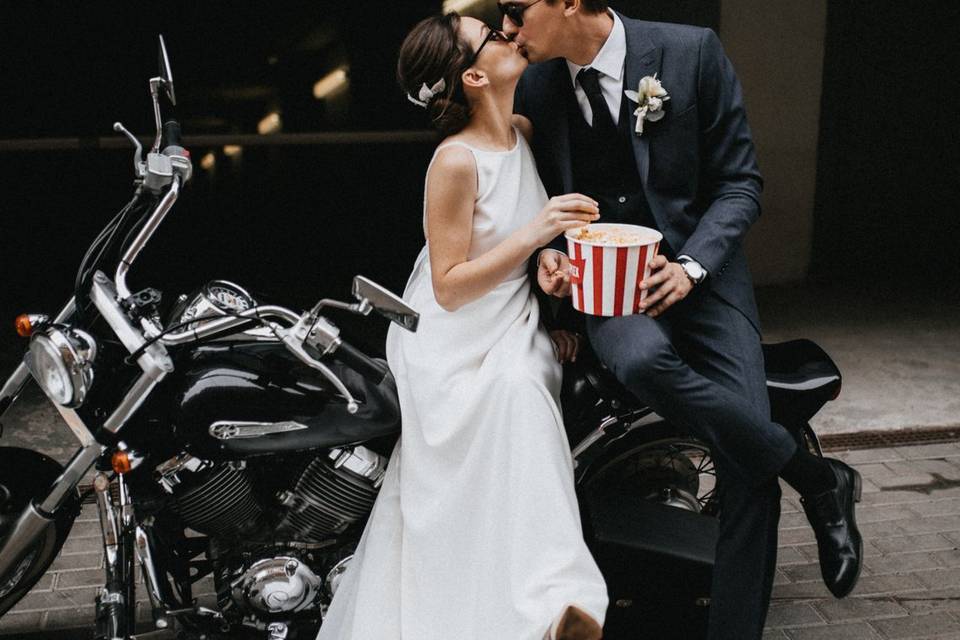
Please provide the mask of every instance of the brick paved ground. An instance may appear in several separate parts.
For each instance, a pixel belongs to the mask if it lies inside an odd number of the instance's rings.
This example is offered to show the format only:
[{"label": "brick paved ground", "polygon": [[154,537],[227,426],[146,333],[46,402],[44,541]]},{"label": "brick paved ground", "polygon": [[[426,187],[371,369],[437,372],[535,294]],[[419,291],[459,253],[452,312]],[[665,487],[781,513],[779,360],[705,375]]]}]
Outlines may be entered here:
[{"label": "brick paved ground", "polygon": [[[765,640],[868,639],[960,640],[960,442],[832,453],[856,466],[864,476],[864,497],[857,514],[866,542],[866,561],[856,592],[842,601],[832,598],[820,580],[814,539],[803,515],[796,494],[787,488],[783,504],[778,570]],[[51,571],[19,605],[0,620],[0,634],[15,634],[71,627],[92,619],[94,593],[102,576],[97,523],[93,506],[87,506]],[[140,616],[145,622],[150,610],[141,605]],[[209,582],[199,592],[211,592]]]},{"label": "brick paved ground", "polygon": [[960,443],[860,450],[833,454],[851,463],[865,476],[863,500],[858,509],[858,521],[865,540],[865,567],[855,592],[844,600],[833,599],[820,580],[814,540],[794,492],[786,490],[781,523],[778,569],[765,640],[813,640],[823,638],[960,640]]}]

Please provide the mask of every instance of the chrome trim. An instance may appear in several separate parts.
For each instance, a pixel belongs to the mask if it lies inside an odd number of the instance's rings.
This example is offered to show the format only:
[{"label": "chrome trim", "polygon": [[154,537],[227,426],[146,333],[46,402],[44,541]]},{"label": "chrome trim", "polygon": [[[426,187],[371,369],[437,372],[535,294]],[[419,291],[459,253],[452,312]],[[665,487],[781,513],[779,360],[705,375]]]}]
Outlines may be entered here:
[{"label": "chrome trim", "polygon": [[340,332],[339,328],[334,325],[323,316],[316,317],[303,341],[316,349],[320,354],[325,355],[339,348],[341,341],[339,336]]},{"label": "chrome trim", "polygon": [[[298,319],[295,325],[287,329],[278,329],[277,333],[288,349],[292,353],[304,364],[319,371],[336,387],[338,391],[347,401],[347,413],[354,414],[359,410],[359,403],[353,396],[343,382],[324,364],[314,358],[304,350],[304,343],[308,337],[308,333],[318,320],[307,311]],[[335,350],[340,345],[340,341],[338,337],[330,349]]]},{"label": "chrome trim", "polygon": [[836,381],[840,379],[838,375],[810,379],[797,383],[786,383],[767,380],[766,387],[798,391],[807,391],[819,388]]},{"label": "chrome trim", "polygon": [[162,138],[162,120],[159,102],[159,91],[161,87],[165,85],[165,81],[163,77],[157,76],[149,80],[149,85],[153,106],[156,130],[156,135],[154,143],[151,149],[151,153],[158,153]]},{"label": "chrome trim", "polygon": [[[117,293],[107,276],[102,271],[97,271],[94,276],[90,294],[91,299],[105,320],[130,353],[139,350],[146,342],[140,330],[133,325],[117,301]],[[137,363],[146,374],[159,379],[173,370],[173,364],[164,346],[157,341],[149,345],[139,357]]]},{"label": "chrome trim", "polygon": [[[204,284],[198,294],[193,297],[185,307],[176,321],[182,323],[196,321],[198,326],[211,318],[218,317],[225,317],[229,314],[241,313],[257,306],[256,300],[242,287],[230,281],[224,280],[214,280]],[[233,291],[246,306],[234,308],[225,311],[212,295],[212,288],[219,288]],[[183,296],[185,302],[187,297]]]},{"label": "chrome trim", "polygon": [[316,597],[322,586],[322,581],[307,564],[295,557],[281,555],[259,560],[250,565],[240,576],[230,582],[231,596],[234,603],[242,608],[259,613],[275,614],[301,611],[311,608]]},{"label": "chrome trim", "polygon": [[[607,431],[610,427],[618,424],[622,424],[621,416],[609,416],[603,420],[600,426],[585,437],[572,451],[575,470],[579,465],[579,457],[597,443],[601,439],[610,435]],[[626,425],[623,432],[611,440],[610,443],[617,441],[628,433],[637,428],[658,422],[664,420],[661,416],[651,410],[648,409],[646,414]]]},{"label": "chrome trim", "polygon": [[211,436],[219,440],[254,438],[272,434],[289,432],[308,429],[307,425],[294,421],[268,422],[222,421],[218,421],[211,424],[208,431]]},{"label": "chrome trim", "polygon": [[652,410],[647,410],[650,412],[643,415],[639,418],[627,424],[623,432],[623,433],[617,435],[607,444],[611,444],[626,436],[630,432],[638,428],[663,421],[664,418]]},{"label": "chrome trim", "polygon": [[[25,387],[31,376],[29,370],[23,361],[18,366],[6,381],[0,391],[0,417],[1,419],[7,410],[16,400]],[[71,297],[53,320],[54,323],[62,323],[67,321],[74,313],[76,309],[75,298]]]},{"label": "chrome trim", "polygon": [[0,417],[1,419],[9,408],[14,403],[22,392],[30,378],[31,374],[25,363],[21,362],[8,378],[0,391]]},{"label": "chrome trim", "polygon": [[[161,223],[177,199],[182,181],[178,176],[173,178],[170,188],[128,248],[118,264],[114,280],[117,291],[121,299],[128,299],[131,294],[126,284],[126,275],[132,265],[157,228]],[[159,143],[160,131],[158,131],[157,145]]]},{"label": "chrome trim", "polygon": [[[166,345],[174,346],[196,341],[246,323],[249,319],[254,318],[266,319],[272,317],[286,321],[290,324],[296,324],[301,316],[288,309],[274,305],[264,305],[249,309],[235,316],[227,316],[210,320],[199,327],[165,335],[159,341]],[[273,324],[274,330],[281,328]]]},{"label": "chrome trim", "polygon": [[162,598],[157,570],[152,557],[149,540],[144,529],[138,525],[135,529],[135,548],[141,565],[142,573],[153,612],[155,628],[164,629],[169,628],[169,622],[165,614],[166,606]]},{"label": "chrome trim", "polygon": [[619,419],[614,416],[608,416],[599,426],[599,427],[587,435],[572,451],[572,456],[576,459],[592,446],[596,442],[606,435],[605,430],[611,425],[619,423]]},{"label": "chrome trim", "polygon": [[[54,325],[41,332],[34,334],[31,339],[30,356],[25,356],[24,360],[36,380],[40,383],[40,377],[34,370],[35,357],[33,355],[34,348],[39,346],[42,341],[47,341],[59,357],[70,383],[71,391],[64,406],[75,408],[82,405],[94,380],[93,362],[97,353],[97,345],[95,339],[88,333],[77,328]],[[54,400],[48,393],[49,399]]]},{"label": "chrome trim", "polygon": [[119,523],[109,488],[110,482],[106,475],[102,473],[96,473],[93,485],[95,491],[104,550],[105,564],[108,572],[116,572],[118,552],[118,542],[120,535]]},{"label": "chrome trim", "polygon": [[154,475],[156,480],[167,493],[173,493],[173,488],[181,482],[178,473],[183,469],[194,473],[202,469],[212,465],[212,463],[197,458],[187,453],[181,453],[156,466]]},{"label": "chrome trim", "polygon": [[333,460],[333,468],[338,469],[343,468],[366,479],[371,480],[375,488],[379,488],[384,478],[388,460],[381,455],[363,446],[358,446],[350,448],[333,448],[328,454],[328,458]]},{"label": "chrome trim", "polygon": [[153,378],[148,372],[144,372],[138,378],[127,394],[103,424],[103,428],[113,433],[117,433],[148,397],[153,389],[164,377],[165,373]]},{"label": "chrome trim", "polygon": [[0,548],[0,575],[6,574],[16,563],[20,561],[44,529],[54,521],[56,513],[69,493],[74,490],[79,481],[96,460],[100,453],[100,447],[90,446],[79,449],[59,477],[54,481],[46,498],[41,502],[34,501],[25,508],[7,535]]},{"label": "chrome trim", "polygon": [[330,570],[327,575],[324,584],[326,592],[331,599],[335,594],[350,563],[354,556],[350,554],[336,563]]},{"label": "chrome trim", "polygon": [[133,510],[132,499],[123,474],[117,474],[120,514],[120,522],[124,531],[129,531],[134,521],[135,514]]},{"label": "chrome trim", "polygon": [[[88,447],[97,443],[91,431],[76,411],[72,408],[61,405],[48,395],[46,391],[39,383],[38,386],[48,398],[60,414],[62,418],[79,442],[82,447]],[[26,363],[32,356],[29,350],[25,355],[25,365],[30,372],[31,367]]]},{"label": "chrome trim", "polygon": [[56,512],[70,492],[74,491],[77,485],[89,469],[96,461],[102,453],[103,447],[95,443],[80,448],[70,460],[62,473],[53,483],[49,495],[37,506],[41,511],[51,514]]},{"label": "chrome trim", "polygon": [[144,174],[144,170],[142,158],[142,147],[138,139],[118,121],[113,124],[113,130],[126,136],[129,141],[135,146],[134,162],[134,173],[138,178],[142,178]]},{"label": "chrome trim", "polygon": [[32,502],[23,511],[0,548],[0,575],[4,575],[19,562],[25,555],[38,536],[42,534],[45,529],[54,522],[54,518],[41,512]]}]

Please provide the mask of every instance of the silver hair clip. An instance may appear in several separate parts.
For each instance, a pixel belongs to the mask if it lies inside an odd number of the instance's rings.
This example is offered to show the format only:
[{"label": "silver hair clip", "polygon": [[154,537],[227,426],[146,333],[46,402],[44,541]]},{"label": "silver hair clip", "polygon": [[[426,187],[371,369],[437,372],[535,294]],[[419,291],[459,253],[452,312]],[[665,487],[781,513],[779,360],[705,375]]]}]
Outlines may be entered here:
[{"label": "silver hair clip", "polygon": [[438,94],[444,91],[446,86],[443,78],[440,78],[432,87],[428,87],[425,82],[422,85],[418,94],[418,98],[414,98],[411,94],[407,94],[408,100],[421,107],[426,108],[430,100]]}]

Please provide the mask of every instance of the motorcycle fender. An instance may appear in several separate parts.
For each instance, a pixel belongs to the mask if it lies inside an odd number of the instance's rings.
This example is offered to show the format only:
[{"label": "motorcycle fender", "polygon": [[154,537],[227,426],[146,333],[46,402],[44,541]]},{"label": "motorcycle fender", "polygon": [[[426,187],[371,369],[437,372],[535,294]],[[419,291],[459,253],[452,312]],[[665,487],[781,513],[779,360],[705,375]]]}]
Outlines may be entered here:
[{"label": "motorcycle fender", "polygon": [[[0,447],[0,548],[25,508],[37,499],[43,498],[50,487],[63,471],[63,466],[51,458],[36,451],[15,447]],[[38,536],[39,556],[30,564],[26,573],[20,578],[15,587],[4,593],[0,593],[0,617],[19,601],[44,574],[62,547],[80,510],[79,496],[74,492],[54,516],[49,526]],[[13,576],[0,576],[0,588]]]}]

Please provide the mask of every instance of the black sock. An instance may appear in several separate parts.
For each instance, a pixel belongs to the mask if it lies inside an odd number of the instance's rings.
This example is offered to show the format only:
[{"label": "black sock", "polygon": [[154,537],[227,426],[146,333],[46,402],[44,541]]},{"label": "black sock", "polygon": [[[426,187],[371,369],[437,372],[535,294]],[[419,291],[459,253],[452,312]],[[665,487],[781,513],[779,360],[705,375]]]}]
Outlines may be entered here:
[{"label": "black sock", "polygon": [[814,495],[832,489],[836,486],[836,479],[832,469],[825,459],[813,454],[800,446],[778,474],[801,495]]}]

